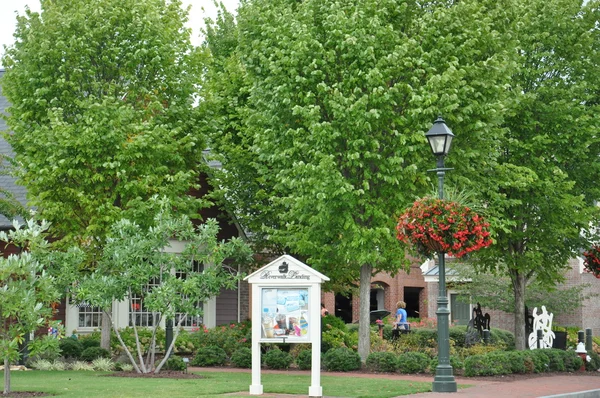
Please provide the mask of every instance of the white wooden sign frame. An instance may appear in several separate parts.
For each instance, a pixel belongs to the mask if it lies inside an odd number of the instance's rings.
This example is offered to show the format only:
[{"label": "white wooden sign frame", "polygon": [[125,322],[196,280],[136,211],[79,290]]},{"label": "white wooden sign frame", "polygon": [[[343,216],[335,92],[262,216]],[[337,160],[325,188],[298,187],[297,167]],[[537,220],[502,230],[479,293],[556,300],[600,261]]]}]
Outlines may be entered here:
[{"label": "white wooden sign frame", "polygon": [[252,287],[252,383],[249,390],[249,395],[263,395],[263,388],[261,381],[261,356],[260,343],[312,343],[311,368],[311,382],[308,393],[309,397],[323,397],[322,388],[320,384],[321,340],[321,316],[320,312],[321,284],[330,279],[290,255],[283,255],[245,278]]}]

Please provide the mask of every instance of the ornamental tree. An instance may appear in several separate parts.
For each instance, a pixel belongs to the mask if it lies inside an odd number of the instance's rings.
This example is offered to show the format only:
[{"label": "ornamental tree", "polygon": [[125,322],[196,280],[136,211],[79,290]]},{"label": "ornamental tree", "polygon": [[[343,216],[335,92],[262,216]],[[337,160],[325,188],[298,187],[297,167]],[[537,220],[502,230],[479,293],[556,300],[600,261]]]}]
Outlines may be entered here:
[{"label": "ornamental tree", "polygon": [[[104,247],[95,272],[79,281],[74,289],[76,300],[106,309],[116,300],[130,303],[131,324],[136,340],[136,350],[132,353],[123,340],[119,330],[115,327],[111,312],[105,310],[123,350],[138,373],[159,373],[172,352],[183,324],[187,317],[203,315],[201,303],[219,294],[221,288],[235,289],[239,276],[235,264],[248,261],[250,256],[249,248],[240,240],[235,238],[228,242],[218,242],[217,235],[219,228],[216,220],[210,219],[196,228],[186,215],[174,216],[170,210],[171,204],[160,199],[160,211],[154,219],[155,225],[145,228],[125,218],[115,223]],[[156,335],[161,319],[175,319],[173,339],[169,347],[165,347],[165,357],[155,367]],[[142,349],[137,331],[138,327],[133,318],[140,307],[152,313],[153,321],[151,327],[153,332],[146,358]],[[180,253],[174,253],[169,248],[171,239],[185,242],[185,249]]]},{"label": "ornamental tree", "polygon": [[7,245],[14,245],[23,250],[17,255],[11,255],[6,258],[0,256],[0,354],[4,367],[4,385],[3,394],[8,394],[11,390],[10,365],[20,357],[19,346],[25,339],[25,335],[42,326],[54,314],[50,304],[58,300],[60,296],[59,290],[55,286],[53,277],[48,274],[44,268],[46,264],[41,260],[47,246],[44,233],[49,225],[45,222],[38,224],[30,219],[24,227],[17,222],[13,223],[14,230],[0,232],[0,240]]},{"label": "ornamental tree", "polygon": [[145,204],[154,194],[169,197],[181,212],[190,212],[197,208],[198,201],[186,194],[197,178],[203,141],[195,131],[192,96],[202,62],[202,55],[190,45],[190,31],[183,26],[188,14],[177,0],[41,0],[41,14],[27,10],[18,20],[14,45],[8,48],[3,59],[6,72],[2,79],[3,93],[11,103],[6,120],[12,132],[6,137],[16,153],[15,159],[19,167],[19,182],[27,188],[29,204],[37,208],[39,216],[52,222],[51,232],[60,244],[81,246],[88,258],[86,268],[94,269],[111,225],[122,217],[143,225],[150,225],[155,210]]},{"label": "ornamental tree", "polygon": [[597,25],[600,15],[600,1],[589,1],[583,6],[579,0],[537,1],[520,4],[519,20],[513,33],[518,40],[518,70],[513,75],[508,88],[513,97],[507,104],[503,136],[497,137],[497,159],[481,164],[480,190],[489,209],[490,221],[496,232],[494,246],[477,254],[473,264],[483,272],[510,276],[514,305],[516,347],[524,350],[526,346],[524,311],[527,284],[533,280],[545,286],[552,286],[561,279],[568,260],[580,254],[580,249],[588,247],[585,231],[596,222],[597,208],[594,201],[600,198],[600,187],[590,182],[600,179],[600,154],[598,96],[600,81],[600,32]]},{"label": "ornamental tree", "polygon": [[230,52],[233,69],[220,68],[222,82],[230,72],[243,77],[240,89],[252,88],[246,91],[222,90],[215,84],[203,98],[216,100],[215,115],[229,122],[217,125],[224,170],[242,170],[244,161],[254,172],[238,176],[248,183],[233,185],[225,179],[219,180],[227,198],[259,197],[261,203],[239,212],[261,218],[264,234],[331,278],[340,290],[360,280],[360,308],[359,353],[364,361],[369,353],[369,296],[371,275],[378,271],[394,272],[407,265],[404,249],[395,239],[395,223],[399,211],[427,190],[428,177],[425,172],[433,162],[423,133],[441,112],[453,129],[462,135],[448,163],[458,158],[466,176],[477,175],[475,171],[494,151],[492,136],[501,120],[512,56],[507,9],[497,7],[495,2],[468,1],[428,3],[362,0],[340,2],[272,0],[257,0],[240,5],[236,36],[215,37],[223,43],[237,40],[237,47]]}]

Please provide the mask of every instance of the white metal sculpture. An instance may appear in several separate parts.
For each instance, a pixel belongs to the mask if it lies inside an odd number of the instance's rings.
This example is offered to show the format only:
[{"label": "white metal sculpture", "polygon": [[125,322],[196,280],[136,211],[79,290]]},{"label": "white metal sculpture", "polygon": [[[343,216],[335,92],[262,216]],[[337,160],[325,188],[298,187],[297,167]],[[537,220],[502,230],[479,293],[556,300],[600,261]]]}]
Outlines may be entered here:
[{"label": "white metal sculpture", "polygon": [[547,312],[546,307],[542,305],[542,313],[538,315],[537,312],[537,307],[534,308],[532,313],[533,319],[533,332],[529,336],[528,340],[529,348],[533,350],[537,348],[537,331],[542,330],[542,338],[540,342],[540,348],[552,348],[553,343],[555,336],[554,332],[552,330],[552,326],[553,314]]}]

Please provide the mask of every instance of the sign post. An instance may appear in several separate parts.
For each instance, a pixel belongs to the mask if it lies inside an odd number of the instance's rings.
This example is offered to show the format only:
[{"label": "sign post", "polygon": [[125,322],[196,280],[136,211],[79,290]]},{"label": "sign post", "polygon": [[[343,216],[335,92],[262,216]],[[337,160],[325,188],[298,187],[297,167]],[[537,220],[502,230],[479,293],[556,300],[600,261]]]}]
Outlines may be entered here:
[{"label": "sign post", "polygon": [[260,343],[308,343],[312,344],[311,381],[308,396],[313,397],[322,397],[322,388],[320,384],[321,325],[320,312],[321,284],[329,278],[289,255],[283,255],[245,278],[252,287],[252,383],[249,391],[250,395],[263,395],[263,388],[261,381],[261,356]]}]

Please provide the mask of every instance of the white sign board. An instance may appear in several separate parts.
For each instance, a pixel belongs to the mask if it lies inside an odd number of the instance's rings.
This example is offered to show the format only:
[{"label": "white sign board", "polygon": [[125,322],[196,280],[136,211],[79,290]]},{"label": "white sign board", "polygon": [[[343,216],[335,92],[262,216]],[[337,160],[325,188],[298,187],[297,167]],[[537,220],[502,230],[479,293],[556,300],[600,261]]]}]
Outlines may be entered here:
[{"label": "white sign board", "polygon": [[312,397],[322,397],[322,389],[320,382],[320,348],[321,344],[320,313],[321,283],[329,280],[329,278],[289,255],[284,255],[251,274],[245,278],[252,287],[252,383],[250,387],[250,395],[263,395],[263,387],[260,380],[261,360],[260,343],[312,343],[311,384],[308,395]]}]

